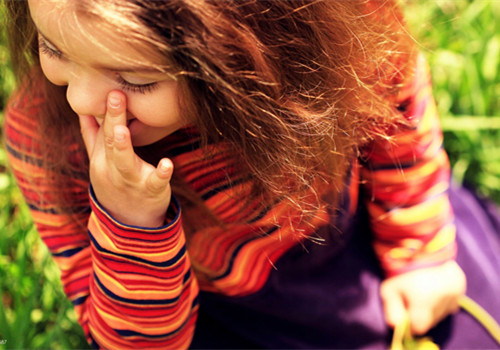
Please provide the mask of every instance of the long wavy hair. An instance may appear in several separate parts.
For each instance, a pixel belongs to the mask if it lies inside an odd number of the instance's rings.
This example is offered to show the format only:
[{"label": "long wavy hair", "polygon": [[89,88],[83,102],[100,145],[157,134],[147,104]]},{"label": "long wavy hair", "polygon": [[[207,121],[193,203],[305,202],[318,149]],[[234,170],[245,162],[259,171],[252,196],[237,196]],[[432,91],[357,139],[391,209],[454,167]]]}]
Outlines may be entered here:
[{"label": "long wavy hair", "polygon": [[[181,104],[189,119],[195,120],[204,144],[225,142],[241,161],[241,165],[252,178],[254,196],[270,201],[277,197],[289,199],[300,207],[307,205],[296,201],[297,196],[318,186],[330,186],[338,197],[350,163],[363,145],[379,137],[385,137],[388,129],[400,120],[395,97],[405,76],[410,74],[415,55],[414,46],[402,23],[396,0],[351,0],[347,1],[321,0],[268,1],[260,0],[229,1],[175,0],[67,0],[68,7],[80,17],[91,17],[102,28],[120,32],[133,44],[144,44],[167,64],[155,67],[177,76],[181,89]],[[43,94],[46,101],[38,120],[40,131],[47,141],[44,145],[45,166],[51,169],[55,182],[62,183],[68,174],[81,177],[86,171],[86,162],[77,167],[69,159],[68,141],[82,145],[77,118],[68,118],[68,114],[73,114],[65,98],[66,87],[54,86],[43,77],[39,64],[36,31],[30,18],[26,1],[6,0],[9,16],[8,30],[13,67],[26,92],[35,91]],[[67,207],[62,193],[59,197],[61,211]],[[43,87],[32,85],[25,88],[28,81],[43,82]]]}]

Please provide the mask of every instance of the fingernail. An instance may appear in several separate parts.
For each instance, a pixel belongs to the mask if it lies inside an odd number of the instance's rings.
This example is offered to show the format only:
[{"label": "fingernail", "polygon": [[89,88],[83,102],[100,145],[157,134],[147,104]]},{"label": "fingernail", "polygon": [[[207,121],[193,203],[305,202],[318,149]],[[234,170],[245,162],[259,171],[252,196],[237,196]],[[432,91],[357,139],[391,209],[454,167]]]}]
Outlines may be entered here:
[{"label": "fingernail", "polygon": [[165,173],[167,173],[169,170],[170,169],[169,162],[164,160],[165,161],[161,161],[160,166],[160,170]]},{"label": "fingernail", "polygon": [[115,141],[120,142],[122,142],[125,138],[125,134],[122,132],[116,132],[115,130],[115,136],[114,134]]},{"label": "fingernail", "polygon": [[112,93],[109,95],[108,102],[111,107],[116,108],[120,107],[121,102],[121,98],[115,94]]}]

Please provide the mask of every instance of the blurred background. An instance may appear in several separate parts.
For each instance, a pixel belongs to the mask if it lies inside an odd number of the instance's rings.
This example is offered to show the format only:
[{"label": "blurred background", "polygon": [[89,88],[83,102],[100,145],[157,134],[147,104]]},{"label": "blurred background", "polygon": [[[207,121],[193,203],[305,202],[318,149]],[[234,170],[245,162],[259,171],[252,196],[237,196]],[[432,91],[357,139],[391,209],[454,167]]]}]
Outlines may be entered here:
[{"label": "blurred background", "polygon": [[[500,204],[500,0],[407,0],[403,2],[410,30],[430,63],[434,87],[434,92],[441,118],[445,139],[445,146],[450,156],[454,181],[474,186],[482,194]],[[32,225],[27,209],[6,164],[6,151],[0,146],[0,349],[73,349],[88,348],[71,306],[61,289],[58,271]],[[3,121],[3,110],[8,96],[14,87],[14,79],[10,70],[5,43],[4,23],[5,14],[0,12],[0,126]],[[0,127],[0,137],[4,136]]]}]

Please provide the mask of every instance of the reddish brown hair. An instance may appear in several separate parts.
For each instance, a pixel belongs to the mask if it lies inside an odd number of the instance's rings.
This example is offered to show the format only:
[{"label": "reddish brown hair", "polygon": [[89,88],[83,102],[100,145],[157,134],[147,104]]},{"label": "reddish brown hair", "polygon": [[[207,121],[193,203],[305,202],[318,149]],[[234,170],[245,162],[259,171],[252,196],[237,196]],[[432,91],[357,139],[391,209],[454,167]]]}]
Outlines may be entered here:
[{"label": "reddish brown hair", "polygon": [[[126,32],[129,39],[145,43],[169,61],[169,66],[157,68],[170,71],[178,77],[181,84],[183,110],[195,118],[204,143],[224,142],[230,145],[255,184],[253,194],[268,200],[282,195],[294,201],[304,191],[319,184],[331,186],[338,195],[350,162],[361,146],[381,135],[398,117],[393,98],[414,57],[413,46],[403,26],[395,1],[332,1],[276,1],[248,0],[244,1],[156,0],[78,0],[75,10],[97,19],[104,26]],[[65,87],[55,87],[45,81],[45,96],[48,103],[39,120],[41,132],[49,136],[45,149],[47,164],[61,174],[75,172],[68,162],[53,163],[55,159],[67,159],[67,137],[81,143],[76,118],[68,118],[69,107],[64,97]],[[35,30],[29,18],[26,1],[7,0],[10,11],[10,36],[14,67],[20,79],[30,73],[38,81],[43,79],[37,56]],[[105,15],[110,10],[121,14],[120,27]]]}]

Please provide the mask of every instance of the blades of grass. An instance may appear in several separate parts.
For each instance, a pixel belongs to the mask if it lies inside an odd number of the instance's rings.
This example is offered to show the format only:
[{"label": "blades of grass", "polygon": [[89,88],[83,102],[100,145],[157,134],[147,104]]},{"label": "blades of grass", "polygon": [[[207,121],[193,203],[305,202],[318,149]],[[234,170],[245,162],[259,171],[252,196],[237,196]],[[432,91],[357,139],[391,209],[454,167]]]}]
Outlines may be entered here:
[{"label": "blades of grass", "polygon": [[500,35],[497,34],[490,39],[489,38],[486,48],[484,57],[482,63],[482,74],[487,82],[493,82],[497,76],[500,63]]},{"label": "blades of grass", "polygon": [[[12,339],[11,330],[8,320],[7,321],[6,309],[4,305],[0,308],[0,340],[5,340]],[[3,285],[0,285],[0,290],[4,291]],[[3,300],[2,303],[3,305]]]},{"label": "blades of grass", "polygon": [[492,190],[498,191],[500,188],[500,176],[492,174],[486,173],[482,173],[480,177],[481,183],[486,187]]},{"label": "blades of grass", "polygon": [[32,344],[38,347],[44,349],[48,349],[53,347],[56,342],[55,338],[56,339],[61,342],[63,342],[63,348],[72,348],[68,344],[64,342],[64,336],[59,336],[58,330],[60,329],[60,325],[63,319],[65,312],[65,308],[60,308],[57,313],[53,326],[50,328],[49,332],[45,333],[43,338],[41,339],[39,344]]},{"label": "blades of grass", "polygon": [[491,175],[500,177],[500,166],[498,163],[492,162],[487,162],[489,163],[485,163],[485,170]]},{"label": "blades of grass", "polygon": [[431,66],[434,89],[438,110],[441,115],[446,115],[452,113],[457,113],[457,102],[455,97],[463,84],[464,68],[466,63],[463,56],[456,53],[450,50],[444,49],[439,49],[434,52]]},{"label": "blades of grass", "polygon": [[491,6],[491,11],[495,19],[500,17],[500,2],[498,1],[492,1]]},{"label": "blades of grass", "polygon": [[441,126],[444,131],[454,131],[452,132],[460,131],[483,130],[500,130],[500,117],[474,116],[458,116],[452,117],[449,116],[441,118]]},{"label": "blades of grass", "polygon": [[11,336],[9,340],[9,345],[17,349],[23,349],[27,347],[26,337],[25,330],[28,326],[30,318],[31,309],[28,308],[28,304],[23,304],[19,305],[14,303],[14,310],[15,314],[11,329],[12,329]]},{"label": "blades of grass", "polygon": [[463,89],[468,91],[469,96],[470,100],[470,109],[474,115],[486,115],[486,110],[485,105],[482,93],[482,88],[478,64],[474,57],[467,57],[471,64],[467,64],[465,67],[465,79],[462,85]]},{"label": "blades of grass", "polygon": [[479,154],[479,161],[485,164],[493,162],[495,163],[495,166],[500,166],[500,147],[493,147],[486,149],[482,150]]},{"label": "blades of grass", "polygon": [[489,1],[472,1],[474,2],[469,2],[468,6],[465,8],[462,14],[461,18],[462,26],[466,26],[469,24],[474,22],[481,14],[483,12],[487,10],[489,6]]},{"label": "blades of grass", "polygon": [[462,158],[455,162],[454,166],[452,168],[452,172],[453,178],[459,183],[463,185],[466,172],[468,169],[470,165],[470,160],[468,159]]},{"label": "blades of grass", "polygon": [[35,329],[32,325],[31,318],[32,311],[35,305],[38,298],[38,293],[34,292],[29,295],[25,301],[24,299],[22,305],[16,305],[16,317],[13,323],[13,328],[12,337],[16,344],[17,348],[23,349],[24,348],[30,348],[29,344],[34,335]]}]

